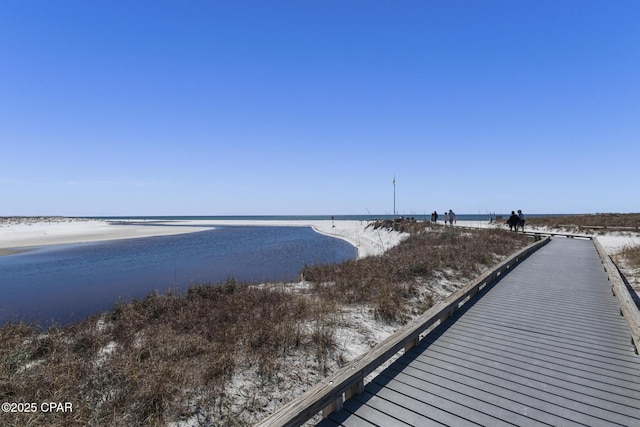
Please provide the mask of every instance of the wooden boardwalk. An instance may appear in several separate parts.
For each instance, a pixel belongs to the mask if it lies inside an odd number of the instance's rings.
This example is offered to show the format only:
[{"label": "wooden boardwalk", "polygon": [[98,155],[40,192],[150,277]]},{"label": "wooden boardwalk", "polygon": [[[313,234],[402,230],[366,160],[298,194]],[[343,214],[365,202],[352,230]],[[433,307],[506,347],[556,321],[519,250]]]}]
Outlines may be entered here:
[{"label": "wooden boardwalk", "polygon": [[556,238],[533,254],[494,285],[483,290],[481,298],[468,304],[385,370],[366,386],[363,392],[345,401],[343,410],[335,412],[318,424],[322,427],[337,426],[466,426],[471,425],[494,426],[512,425],[525,426],[640,426],[640,358],[634,353],[627,324],[623,317],[593,243],[589,240]]}]

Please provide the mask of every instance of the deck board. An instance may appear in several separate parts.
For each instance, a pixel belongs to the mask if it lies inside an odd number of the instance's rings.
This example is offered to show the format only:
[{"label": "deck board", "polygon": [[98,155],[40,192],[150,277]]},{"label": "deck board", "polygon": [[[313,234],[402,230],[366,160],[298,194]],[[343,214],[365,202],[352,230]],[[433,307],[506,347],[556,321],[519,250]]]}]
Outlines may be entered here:
[{"label": "deck board", "polygon": [[545,425],[640,426],[640,359],[634,352],[628,329],[592,241],[556,238],[513,269],[496,284],[482,291],[480,298],[469,304],[392,364],[366,386],[364,393],[346,401],[343,411],[335,413],[320,426],[379,426],[478,425],[496,426],[503,425],[534,426]]}]

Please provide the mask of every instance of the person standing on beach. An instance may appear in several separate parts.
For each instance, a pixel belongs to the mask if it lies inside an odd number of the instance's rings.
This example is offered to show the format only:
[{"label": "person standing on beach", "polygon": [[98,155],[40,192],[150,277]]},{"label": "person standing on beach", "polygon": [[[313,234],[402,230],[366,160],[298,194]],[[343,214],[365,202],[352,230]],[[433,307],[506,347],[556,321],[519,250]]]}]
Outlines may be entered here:
[{"label": "person standing on beach", "polygon": [[525,219],[524,215],[521,210],[518,210],[518,222],[516,228],[516,232],[518,231],[518,227],[521,227],[523,234],[524,232]]},{"label": "person standing on beach", "polygon": [[444,212],[443,216],[444,220],[444,225],[446,226],[449,220],[449,215],[447,211],[445,209]]},{"label": "person standing on beach", "polygon": [[516,216],[515,211],[511,211],[511,215],[506,222],[508,226],[509,224],[510,231],[516,230],[517,232],[517,228],[519,223],[519,219],[517,215]]},{"label": "person standing on beach", "polygon": [[451,225],[452,225],[457,222],[457,219],[455,213],[450,209],[448,215],[449,217],[449,221]]}]

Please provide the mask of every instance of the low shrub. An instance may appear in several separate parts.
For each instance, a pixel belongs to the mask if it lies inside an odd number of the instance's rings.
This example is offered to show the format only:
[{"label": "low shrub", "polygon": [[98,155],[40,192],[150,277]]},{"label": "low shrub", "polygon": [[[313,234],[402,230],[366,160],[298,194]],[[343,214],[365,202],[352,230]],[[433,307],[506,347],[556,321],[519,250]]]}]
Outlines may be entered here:
[{"label": "low shrub", "polygon": [[415,296],[422,279],[433,277],[438,272],[453,272],[453,279],[463,281],[479,273],[483,269],[495,264],[498,259],[511,253],[529,243],[528,237],[500,230],[468,230],[455,227],[426,232],[414,233],[401,244],[389,250],[381,256],[369,257],[337,264],[306,266],[303,271],[303,278],[315,284],[315,289],[323,298],[335,300],[348,304],[371,304],[378,318],[390,322],[407,320],[406,301]]},{"label": "low shrub", "polygon": [[640,213],[631,213],[627,214],[613,213],[602,213],[598,214],[591,214],[571,215],[544,217],[539,218],[535,217],[527,217],[527,225],[532,226],[544,226],[554,228],[572,228],[607,227],[611,228],[620,227],[631,227],[633,228],[640,227]]}]

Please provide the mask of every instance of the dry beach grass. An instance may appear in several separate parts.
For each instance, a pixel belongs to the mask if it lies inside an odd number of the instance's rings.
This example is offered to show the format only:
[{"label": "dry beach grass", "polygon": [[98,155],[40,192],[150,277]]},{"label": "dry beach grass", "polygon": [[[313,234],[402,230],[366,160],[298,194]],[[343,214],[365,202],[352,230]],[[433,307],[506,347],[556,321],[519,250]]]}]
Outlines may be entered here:
[{"label": "dry beach grass", "polygon": [[[413,222],[403,227],[411,234],[404,242],[382,254],[338,264],[307,266],[302,273],[304,280],[296,284],[257,285],[236,283],[233,279],[221,286],[196,286],[183,293],[152,294],[143,299],[119,304],[110,312],[92,316],[79,323],[45,330],[26,324],[8,324],[0,328],[0,399],[6,402],[73,402],[73,412],[2,414],[2,424],[11,426],[38,425],[68,426],[78,425],[249,425],[341,366],[350,358],[338,330],[370,327],[374,321],[396,327],[430,307],[434,302],[529,242],[524,235],[496,229],[472,230]],[[357,326],[344,318],[348,312],[361,312],[364,323]]]},{"label": "dry beach grass", "polygon": [[638,230],[640,227],[640,214],[633,213],[629,214],[609,213],[603,213],[601,214],[575,215],[535,218],[527,218],[527,224],[531,226],[544,226],[556,229],[583,230],[616,229],[623,229]]}]

